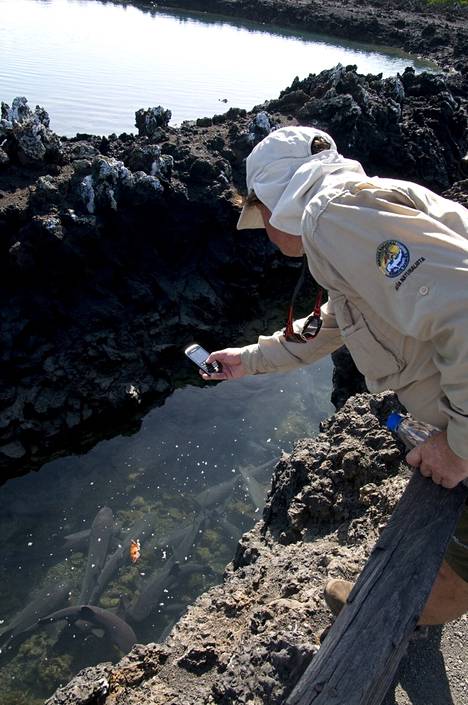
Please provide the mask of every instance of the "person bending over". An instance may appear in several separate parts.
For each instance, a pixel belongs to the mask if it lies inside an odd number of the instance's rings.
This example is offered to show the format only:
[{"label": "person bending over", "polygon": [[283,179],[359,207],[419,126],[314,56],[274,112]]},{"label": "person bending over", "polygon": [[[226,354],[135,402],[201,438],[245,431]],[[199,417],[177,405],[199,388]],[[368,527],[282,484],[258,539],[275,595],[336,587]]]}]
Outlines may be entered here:
[{"label": "person bending over", "polygon": [[[468,476],[468,210],[413,182],[368,176],[359,162],[341,156],[332,137],[316,128],[296,126],[277,129],[257,144],[247,159],[247,197],[237,225],[239,229],[264,228],[270,240],[286,255],[299,258],[305,254],[309,270],[319,286],[328,291],[328,302],[321,307],[318,298],[313,315],[303,320],[289,320],[286,329],[258,339],[256,344],[214,351],[207,360],[222,362],[222,372],[203,376],[205,380],[228,380],[254,374],[282,372],[313,363],[345,343],[371,392],[393,389],[411,415],[442,430],[407,455],[407,461],[436,483],[451,489]],[[419,624],[443,624],[468,612],[468,508],[465,508],[422,614]],[[353,586],[346,581],[333,580],[325,586],[325,599],[336,615]]]}]

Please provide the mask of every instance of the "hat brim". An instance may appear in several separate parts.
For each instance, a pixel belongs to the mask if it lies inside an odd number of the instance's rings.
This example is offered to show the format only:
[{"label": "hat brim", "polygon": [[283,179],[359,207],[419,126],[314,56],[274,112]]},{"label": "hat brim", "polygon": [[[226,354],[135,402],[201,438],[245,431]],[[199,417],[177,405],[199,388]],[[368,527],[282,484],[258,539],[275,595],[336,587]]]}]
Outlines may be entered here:
[{"label": "hat brim", "polygon": [[262,229],[265,227],[264,224],[260,209],[256,205],[252,204],[246,204],[243,208],[240,215],[237,225],[237,230],[246,229]]}]

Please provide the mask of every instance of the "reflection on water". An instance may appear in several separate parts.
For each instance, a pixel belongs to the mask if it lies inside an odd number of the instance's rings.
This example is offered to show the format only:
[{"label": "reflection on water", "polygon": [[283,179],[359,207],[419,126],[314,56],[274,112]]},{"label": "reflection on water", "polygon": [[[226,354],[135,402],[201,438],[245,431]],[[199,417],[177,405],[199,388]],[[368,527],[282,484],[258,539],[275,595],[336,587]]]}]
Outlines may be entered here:
[{"label": "reflection on water", "polygon": [[421,68],[423,64],[394,50],[378,51],[372,46],[312,34],[273,29],[251,22],[219,19],[215,16],[161,12],[146,13],[134,7],[84,0],[51,0],[45,3],[34,0],[0,0],[0,99],[10,104],[15,96],[26,96],[32,105],[39,103],[50,112],[52,129],[60,134],[72,136],[78,131],[99,134],[135,132],[134,115],[139,108],[162,105],[172,111],[174,124],[224,112],[231,107],[250,109],[265,100],[274,98],[298,76],[302,78],[338,64],[357,64],[360,73],[395,75],[409,65]]},{"label": "reflection on water", "polygon": [[[330,360],[284,375],[267,375],[206,387],[189,387],[178,391],[164,404],[147,415],[138,434],[102,442],[85,456],[73,456],[49,463],[38,472],[11,481],[0,488],[0,531],[4,542],[0,592],[0,669],[0,697],[1,705],[40,702],[81,668],[100,661],[117,660],[134,642],[160,641],[196,596],[220,580],[225,566],[231,560],[239,536],[259,518],[275,464],[283,449],[288,450],[296,438],[316,434],[319,421],[333,411],[329,402],[331,365]],[[131,542],[139,543],[140,557],[132,563]],[[38,625],[39,618],[54,616]]]}]

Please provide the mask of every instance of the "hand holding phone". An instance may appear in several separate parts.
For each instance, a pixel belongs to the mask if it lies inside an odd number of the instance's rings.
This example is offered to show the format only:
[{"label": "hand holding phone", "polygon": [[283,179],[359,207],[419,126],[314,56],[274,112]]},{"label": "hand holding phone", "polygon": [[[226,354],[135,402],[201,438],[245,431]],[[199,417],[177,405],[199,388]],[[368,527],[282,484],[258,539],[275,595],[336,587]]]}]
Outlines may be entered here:
[{"label": "hand holding phone", "polygon": [[208,364],[207,360],[210,355],[211,354],[198,344],[192,344],[184,350],[185,354],[207,375],[222,372],[222,364],[216,361],[210,362]]},{"label": "hand holding phone", "polygon": [[[201,361],[207,366],[216,364],[219,371],[205,371],[204,367],[197,362],[193,357],[195,351],[191,350],[192,347],[200,348],[200,346],[189,346],[185,352],[200,368],[200,375],[207,381],[218,381],[238,379],[243,377],[248,374],[242,363],[241,356],[242,348],[228,348],[221,350],[215,351]],[[201,355],[209,355],[205,349]]]}]

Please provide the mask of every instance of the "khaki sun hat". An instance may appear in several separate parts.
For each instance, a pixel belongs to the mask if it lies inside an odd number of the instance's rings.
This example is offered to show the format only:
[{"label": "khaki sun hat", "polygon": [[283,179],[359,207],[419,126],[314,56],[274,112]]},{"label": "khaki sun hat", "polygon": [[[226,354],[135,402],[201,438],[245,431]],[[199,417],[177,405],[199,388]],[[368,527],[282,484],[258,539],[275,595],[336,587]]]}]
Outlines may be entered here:
[{"label": "khaki sun hat", "polygon": [[[272,213],[297,171],[311,162],[312,171],[318,173],[318,168],[324,160],[334,162],[337,155],[337,148],[335,142],[327,133],[313,127],[297,126],[290,126],[273,131],[254,147],[246,161],[246,181],[248,193],[253,193]],[[254,204],[247,203],[243,208],[237,224],[237,229],[255,229],[265,227],[259,208]],[[311,172],[307,167],[304,172]]]}]

